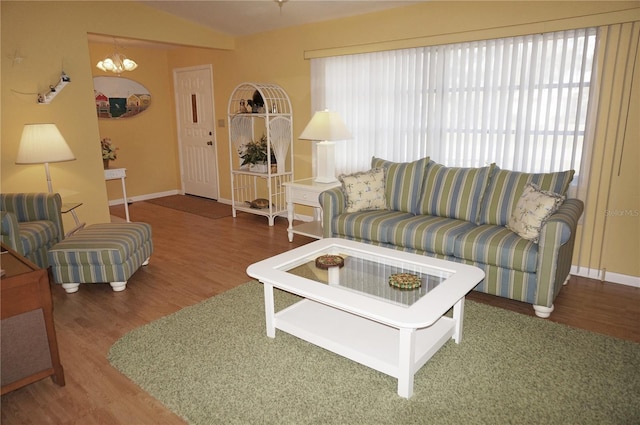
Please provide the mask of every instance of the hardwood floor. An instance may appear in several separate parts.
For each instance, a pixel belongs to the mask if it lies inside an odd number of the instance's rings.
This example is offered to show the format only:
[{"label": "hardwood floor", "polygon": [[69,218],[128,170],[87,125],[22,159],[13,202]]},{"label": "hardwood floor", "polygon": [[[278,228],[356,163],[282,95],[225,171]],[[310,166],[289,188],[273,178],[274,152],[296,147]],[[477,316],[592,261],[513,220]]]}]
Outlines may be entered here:
[{"label": "hardwood floor", "polygon": [[[148,266],[141,269],[130,279],[126,291],[114,293],[108,284],[82,285],[77,293],[67,295],[59,285],[53,285],[54,313],[61,359],[65,369],[66,387],[58,387],[48,378],[2,396],[0,421],[3,425],[22,424],[184,424],[183,420],[171,412],[111,367],[106,357],[110,346],[128,331],[248,281],[245,269],[251,263],[310,242],[309,238],[296,235],[292,244],[287,241],[286,220],[279,217],[271,229],[266,218],[238,212],[238,218],[227,217],[214,220],[139,201],[129,206],[132,220],[151,223],[153,229],[154,253]],[[550,320],[593,331],[640,342],[640,289],[636,288],[573,277],[558,297]],[[533,310],[530,305],[473,292],[468,298],[533,316]],[[124,207],[112,207],[112,214],[124,217]]]}]

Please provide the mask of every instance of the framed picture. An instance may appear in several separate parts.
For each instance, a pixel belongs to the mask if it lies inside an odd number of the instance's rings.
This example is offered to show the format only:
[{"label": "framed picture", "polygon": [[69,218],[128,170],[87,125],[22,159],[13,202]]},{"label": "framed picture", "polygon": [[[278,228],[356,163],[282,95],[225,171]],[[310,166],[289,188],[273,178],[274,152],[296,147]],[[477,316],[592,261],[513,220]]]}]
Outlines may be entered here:
[{"label": "framed picture", "polygon": [[150,106],[151,100],[151,95],[147,89],[141,84],[127,78],[121,77],[98,76],[93,78],[96,109],[99,118],[112,119],[130,118],[144,111]]}]

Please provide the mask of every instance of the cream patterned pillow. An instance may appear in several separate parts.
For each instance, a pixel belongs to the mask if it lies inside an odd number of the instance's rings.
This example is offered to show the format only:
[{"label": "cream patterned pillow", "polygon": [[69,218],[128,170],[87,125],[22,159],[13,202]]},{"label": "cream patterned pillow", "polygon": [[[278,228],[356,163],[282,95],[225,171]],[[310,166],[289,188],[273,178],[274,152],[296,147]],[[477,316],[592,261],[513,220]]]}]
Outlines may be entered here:
[{"label": "cream patterned pillow", "polygon": [[386,209],[385,184],[385,177],[384,168],[374,168],[368,171],[347,175],[342,175],[338,177],[342,184],[342,189],[346,198],[346,212],[354,212],[366,210]]},{"label": "cream patterned pillow", "polygon": [[530,183],[525,186],[523,193],[510,216],[506,227],[513,231],[523,238],[538,243],[539,235],[541,228],[550,215],[556,212],[565,200],[565,196],[553,192],[541,190],[537,185]]}]

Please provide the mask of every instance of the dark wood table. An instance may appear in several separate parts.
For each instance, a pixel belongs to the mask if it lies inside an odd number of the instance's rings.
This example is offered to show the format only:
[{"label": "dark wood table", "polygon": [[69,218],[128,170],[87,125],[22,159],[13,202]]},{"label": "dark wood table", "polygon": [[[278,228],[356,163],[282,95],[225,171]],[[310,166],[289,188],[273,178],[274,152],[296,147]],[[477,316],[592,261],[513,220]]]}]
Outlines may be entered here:
[{"label": "dark wood table", "polygon": [[60,361],[53,317],[53,308],[48,271],[40,268],[13,250],[2,244],[0,264],[3,272],[0,283],[1,320],[0,324],[1,334],[1,395],[49,376],[57,385],[65,386],[64,372]]}]

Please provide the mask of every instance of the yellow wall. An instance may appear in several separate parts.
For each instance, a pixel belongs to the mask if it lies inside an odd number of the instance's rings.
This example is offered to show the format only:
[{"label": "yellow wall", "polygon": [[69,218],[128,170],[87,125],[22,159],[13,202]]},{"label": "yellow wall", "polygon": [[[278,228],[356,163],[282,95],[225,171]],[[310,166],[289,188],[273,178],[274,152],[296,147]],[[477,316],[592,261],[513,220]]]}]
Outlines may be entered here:
[{"label": "yellow wall", "polygon": [[[610,24],[640,19],[640,2],[433,2],[365,16],[349,18],[240,38],[236,41],[241,70],[251,70],[246,77],[261,81],[275,81],[289,92],[295,113],[294,134],[299,135],[310,118],[309,67],[308,58],[475,40]],[[575,249],[574,264],[580,263],[582,275],[585,268],[599,270],[630,276],[640,276],[640,203],[639,188],[640,174],[637,166],[640,149],[640,135],[638,124],[639,85],[635,84],[631,100],[630,121],[626,131],[624,154],[611,136],[600,135],[596,140],[598,157],[594,158],[589,185],[589,197],[600,202],[590,202],[584,216],[584,229],[579,225],[579,236],[585,234],[583,245]],[[296,178],[310,177],[310,148],[304,141],[296,141]],[[628,101],[628,89],[621,89],[623,101]],[[621,102],[619,94],[606,99],[612,102]],[[622,157],[622,172],[617,176],[617,167]],[[255,63],[270,63],[270,66],[252,67]],[[640,81],[640,73],[636,68],[634,81]],[[608,277],[588,272],[591,277]],[[608,117],[611,121],[619,119],[614,114]],[[606,120],[602,120],[601,131]]]},{"label": "yellow wall", "polygon": [[[148,109],[134,117],[123,119],[98,119],[100,139],[108,137],[117,148],[117,159],[109,164],[111,168],[127,168],[127,194],[129,198],[152,193],[156,193],[180,187],[178,156],[172,102],[173,85],[168,68],[167,50],[157,49],[128,48],[119,50],[143,65],[133,72],[126,73],[119,77],[92,67],[93,76],[110,76],[114,78],[128,78],[142,84],[152,94],[151,103]],[[90,44],[90,63],[94,64],[115,50],[113,44]],[[119,199],[123,197],[120,180],[107,182],[108,199]]]},{"label": "yellow wall", "polygon": [[[128,168],[127,186],[130,197],[179,189],[180,181],[175,132],[175,111],[171,85],[173,68],[204,64],[213,64],[216,120],[226,120],[227,101],[234,87],[243,81],[272,82],[281,85],[291,97],[294,114],[294,135],[298,135],[311,117],[309,57],[471,40],[618,22],[627,16],[637,16],[640,2],[431,2],[384,12],[315,24],[233,39],[132,2],[13,2],[1,1],[2,15],[2,191],[27,191],[46,190],[42,166],[14,166],[19,136],[24,122],[56,122],[79,160],[72,162],[52,165],[54,186],[66,199],[83,201],[82,218],[91,223],[108,220],[107,200],[121,197],[118,187],[110,187],[107,198],[97,142],[101,136],[110,136],[120,148],[116,165]],[[127,50],[142,66],[127,76],[150,88],[153,98],[151,109],[128,122],[105,122],[95,117],[91,76],[101,74],[94,67],[95,61],[111,46],[87,44],[86,32],[170,42],[188,46],[166,51]],[[598,242],[604,246],[602,260],[581,259],[582,266],[604,268],[611,272],[640,277],[639,217],[623,217],[609,220]],[[638,210],[638,167],[627,166],[622,176],[612,178],[608,207],[615,210]],[[62,62],[73,83],[48,106],[36,105],[33,97],[15,94],[11,89],[26,92],[40,91],[58,77]],[[221,199],[230,199],[227,127],[217,129]],[[311,146],[309,142],[295,140],[295,178],[311,176]],[[640,137],[637,123],[629,126],[623,162],[637,164]],[[26,58],[20,65],[7,60],[5,54],[16,51]],[[596,184],[613,171],[608,169],[594,173],[592,184]],[[145,62],[153,64],[154,70],[144,69]],[[638,111],[636,91],[634,112]]]},{"label": "yellow wall", "polygon": [[[168,34],[173,41],[210,48],[233,49],[235,40],[227,36],[150,9],[133,2],[51,2],[1,1],[1,146],[2,150],[1,181],[3,192],[34,192],[47,190],[43,165],[14,165],[22,128],[25,123],[55,122],[76,156],[77,161],[50,164],[54,190],[60,192],[65,201],[84,202],[78,214],[89,223],[104,222],[109,220],[106,186],[104,182],[99,144],[100,134],[94,103],[92,78],[95,62],[88,49],[87,32],[166,41]],[[170,106],[157,116],[163,118],[164,132],[158,130],[158,124],[143,116],[132,120],[138,123],[145,123],[145,128],[137,128],[126,138],[114,137],[114,143],[123,144],[121,165],[125,165],[125,147],[129,148],[132,139],[146,133],[156,135],[167,147],[167,154],[154,155],[153,150],[139,146],[135,146],[134,155],[143,152],[149,156],[137,157],[138,161],[152,163],[159,158],[159,162],[170,171],[176,172],[175,145],[170,146],[167,137],[171,135],[173,111]],[[48,105],[37,104],[35,93],[44,91],[49,85],[57,83],[63,68],[71,78],[71,83]],[[166,94],[172,91],[167,78],[155,78],[145,82],[157,90],[155,96],[162,101],[171,98]],[[143,57],[163,65],[154,72],[165,74],[169,72],[165,61],[151,52]],[[141,67],[136,73],[142,77],[154,71]],[[132,190],[144,192],[154,186],[138,188],[132,181]],[[157,172],[152,172],[145,180],[151,185]],[[22,62],[10,60],[9,55],[23,56]],[[168,176],[174,189],[177,176]],[[65,226],[69,225],[70,218],[64,215]]]}]

